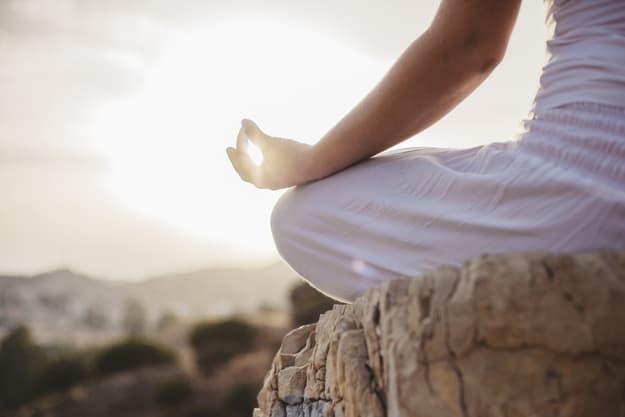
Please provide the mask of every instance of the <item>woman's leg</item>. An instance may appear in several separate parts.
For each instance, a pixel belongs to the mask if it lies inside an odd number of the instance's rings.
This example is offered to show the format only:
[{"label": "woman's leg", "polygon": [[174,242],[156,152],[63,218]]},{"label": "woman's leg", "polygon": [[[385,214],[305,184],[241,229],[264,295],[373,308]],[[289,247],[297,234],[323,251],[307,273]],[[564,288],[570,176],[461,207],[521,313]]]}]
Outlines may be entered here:
[{"label": "woman's leg", "polygon": [[272,230],[278,251],[294,270],[322,291],[338,299],[349,301],[364,293],[369,287],[384,280],[417,273],[435,267],[438,260],[427,256],[435,240],[446,239],[445,229],[454,228],[454,221],[438,226],[438,239],[431,237],[437,218],[438,208],[445,205],[445,197],[468,160],[479,163],[477,148],[466,150],[441,150],[429,148],[413,148],[369,160],[318,182],[297,187],[286,192],[277,203],[272,214]]},{"label": "woman's leg", "polygon": [[[278,251],[294,270],[322,291],[338,299],[350,302],[378,282],[402,276],[414,276],[443,264],[459,265],[478,254],[530,250],[571,251],[601,247],[606,242],[613,245],[618,238],[610,235],[610,216],[614,216],[614,202],[609,202],[610,195],[598,192],[592,184],[586,185],[568,171],[515,151],[512,143],[463,150],[415,149],[371,159],[325,179],[289,190],[278,201],[272,214],[272,230]],[[623,217],[617,219],[621,231]]]}]

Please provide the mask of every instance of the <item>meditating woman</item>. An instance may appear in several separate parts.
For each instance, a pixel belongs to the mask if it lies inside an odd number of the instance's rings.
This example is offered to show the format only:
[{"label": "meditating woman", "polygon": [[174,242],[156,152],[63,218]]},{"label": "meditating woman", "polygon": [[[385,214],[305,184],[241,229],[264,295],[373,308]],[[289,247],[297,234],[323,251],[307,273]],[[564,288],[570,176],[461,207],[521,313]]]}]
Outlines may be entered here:
[{"label": "meditating woman", "polygon": [[[380,281],[406,276],[414,276],[444,264],[459,265],[470,258],[485,253],[537,250],[572,252],[625,247],[625,0],[551,0],[546,5],[553,34],[546,44],[550,58],[544,69],[531,117],[522,136],[514,140],[465,149],[412,148],[371,157],[433,125],[473,91],[502,60],[522,0],[443,0],[431,26],[408,48],[380,82],[350,113],[313,146],[264,134],[252,121],[243,120],[236,148],[227,148],[228,156],[242,179],[262,188],[278,189],[294,186],[280,198],[271,216],[272,228],[278,250],[291,267],[314,286],[334,298],[349,302]],[[265,159],[256,167],[246,152],[247,138],[261,148]]]}]

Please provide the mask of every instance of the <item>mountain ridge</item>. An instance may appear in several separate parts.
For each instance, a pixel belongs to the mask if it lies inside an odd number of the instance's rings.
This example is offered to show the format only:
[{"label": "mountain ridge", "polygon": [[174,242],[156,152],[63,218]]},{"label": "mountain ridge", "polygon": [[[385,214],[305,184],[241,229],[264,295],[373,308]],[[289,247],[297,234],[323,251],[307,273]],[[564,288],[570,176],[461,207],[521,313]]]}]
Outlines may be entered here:
[{"label": "mountain ridge", "polygon": [[176,274],[151,277],[139,282],[126,282],[97,278],[66,268],[61,268],[29,276],[9,275],[0,275],[0,333],[21,324],[26,324],[44,339],[56,338],[55,334],[67,334],[82,329],[86,333],[122,333],[124,318],[130,302],[139,305],[149,326],[155,326],[160,317],[168,313],[184,319],[194,319],[223,316],[254,311],[263,305],[279,309],[286,309],[288,291],[297,281],[297,275],[283,262],[257,268],[208,268]]}]

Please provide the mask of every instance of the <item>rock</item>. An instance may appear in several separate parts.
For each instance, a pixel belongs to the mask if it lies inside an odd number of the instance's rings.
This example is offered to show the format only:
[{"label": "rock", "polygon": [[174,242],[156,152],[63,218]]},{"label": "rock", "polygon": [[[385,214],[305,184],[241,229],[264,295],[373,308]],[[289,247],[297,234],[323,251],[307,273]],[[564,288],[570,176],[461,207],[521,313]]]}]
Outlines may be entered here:
[{"label": "rock", "polygon": [[307,324],[299,327],[291,331],[284,337],[280,350],[281,354],[296,354],[304,348],[306,344],[308,338],[311,332],[313,332],[315,328],[315,324]]},{"label": "rock", "polygon": [[278,397],[284,402],[290,405],[295,405],[303,402],[304,390],[306,383],[306,366],[297,367],[295,366],[291,366],[279,371],[278,376]]},{"label": "rock", "polygon": [[578,417],[587,416],[622,417],[625,410],[625,251],[603,251],[594,253],[561,255],[540,253],[484,255],[467,262],[462,268],[444,267],[415,278],[389,281],[371,289],[351,305],[338,305],[321,316],[317,324],[298,328],[287,335],[259,394],[259,409],[255,410],[254,417],[376,417],[381,416],[457,417],[541,416]]}]

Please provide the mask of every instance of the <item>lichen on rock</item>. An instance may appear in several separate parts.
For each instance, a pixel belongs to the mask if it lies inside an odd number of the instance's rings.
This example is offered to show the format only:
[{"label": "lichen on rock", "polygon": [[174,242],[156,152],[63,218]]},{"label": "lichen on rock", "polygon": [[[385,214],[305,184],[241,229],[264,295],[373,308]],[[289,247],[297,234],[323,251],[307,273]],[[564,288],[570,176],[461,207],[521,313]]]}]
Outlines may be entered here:
[{"label": "lichen on rock", "polygon": [[286,335],[258,396],[259,404],[254,417],[419,417],[580,416],[622,417],[625,413],[625,251],[603,251],[592,253],[568,254],[525,253],[482,256],[469,261],[461,268],[444,267],[414,278],[389,281],[373,288],[350,305],[338,305],[320,317],[318,323],[297,328]]}]

